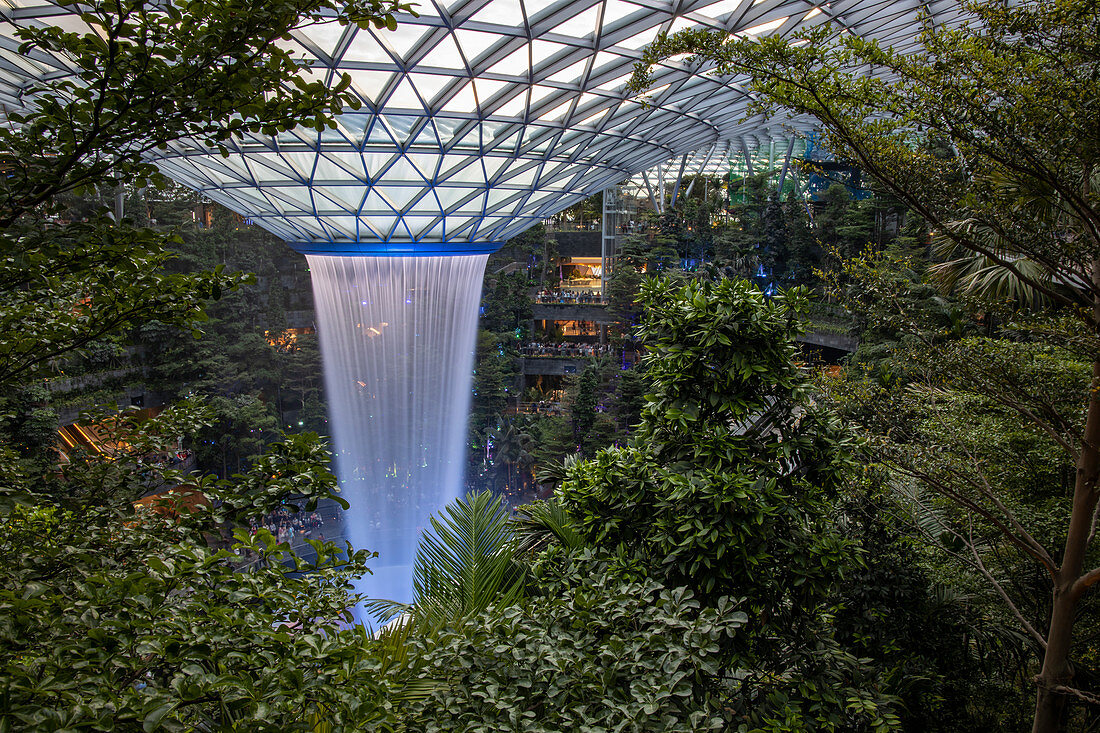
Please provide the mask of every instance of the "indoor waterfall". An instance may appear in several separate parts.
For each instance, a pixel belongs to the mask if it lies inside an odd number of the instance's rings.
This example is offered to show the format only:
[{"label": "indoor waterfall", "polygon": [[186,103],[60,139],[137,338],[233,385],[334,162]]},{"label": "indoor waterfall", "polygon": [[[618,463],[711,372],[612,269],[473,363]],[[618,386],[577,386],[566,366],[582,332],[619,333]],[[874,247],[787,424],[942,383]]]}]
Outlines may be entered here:
[{"label": "indoor waterfall", "polygon": [[319,326],[331,430],[342,494],[352,507],[344,513],[345,538],[356,548],[379,552],[359,590],[370,598],[412,601],[412,567],[420,535],[430,515],[461,494],[465,464],[465,446],[481,285],[487,255],[350,257],[310,255],[309,260]]}]

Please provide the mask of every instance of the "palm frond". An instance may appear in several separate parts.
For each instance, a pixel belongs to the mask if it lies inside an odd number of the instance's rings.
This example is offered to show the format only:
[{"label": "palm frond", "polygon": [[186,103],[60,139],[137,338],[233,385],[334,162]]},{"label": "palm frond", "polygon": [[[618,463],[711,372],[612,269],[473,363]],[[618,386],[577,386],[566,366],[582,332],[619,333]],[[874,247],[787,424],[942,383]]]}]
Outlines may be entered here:
[{"label": "palm frond", "polygon": [[539,483],[552,483],[556,485],[561,483],[566,477],[568,473],[579,461],[583,460],[580,454],[565,455],[560,462],[551,462],[544,466],[536,475],[536,481]]},{"label": "palm frond", "polygon": [[422,539],[415,563],[413,580],[415,601],[410,611],[414,618],[436,624],[442,624],[478,613],[493,604],[510,605],[522,594],[523,574],[516,562],[511,540],[510,521],[500,499],[486,492],[468,494],[465,499],[448,505],[440,515],[431,519],[431,530]]},{"label": "palm frond", "polygon": [[516,551],[520,554],[537,553],[556,541],[568,549],[578,549],[586,544],[585,538],[575,530],[573,521],[561,506],[556,501],[542,501],[527,505],[519,509],[517,517],[512,522],[516,545]]},{"label": "palm frond", "polygon": [[[984,249],[995,256],[990,256],[962,247],[947,233],[936,234],[932,242],[933,255],[941,261],[929,268],[930,279],[944,292],[954,291],[963,294],[1001,300],[1008,300],[1030,308],[1037,308],[1048,304],[1049,298],[1042,289],[1059,289],[1073,283],[1060,282],[1048,266],[1014,252],[1007,241],[983,224],[970,220],[962,220],[948,225],[953,232],[964,234],[967,239],[981,242]],[[1015,271],[1009,269],[997,259],[1010,262]]]}]

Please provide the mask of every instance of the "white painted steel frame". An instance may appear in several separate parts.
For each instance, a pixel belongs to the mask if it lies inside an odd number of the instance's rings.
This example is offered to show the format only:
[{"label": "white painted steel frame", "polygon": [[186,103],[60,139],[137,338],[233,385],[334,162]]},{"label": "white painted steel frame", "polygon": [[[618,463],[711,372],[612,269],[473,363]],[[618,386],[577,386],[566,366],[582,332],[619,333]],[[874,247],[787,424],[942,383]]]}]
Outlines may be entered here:
[{"label": "white painted steel frame", "polygon": [[[675,59],[656,68],[648,105],[625,92],[624,85],[643,48],[659,34],[699,26],[747,35],[785,34],[830,20],[844,29],[902,49],[913,42],[922,10],[941,22],[956,23],[962,12],[956,0],[930,2],[845,0],[824,4],[793,0],[428,0],[419,4],[420,17],[400,16],[397,31],[363,30],[330,22],[297,31],[290,46],[310,60],[315,77],[331,80],[346,72],[364,107],[340,115],[336,131],[301,130],[274,138],[253,135],[232,145],[227,159],[189,142],[174,143],[157,161],[167,175],[244,214],[304,252],[339,254],[454,254],[490,251],[529,226],[599,190],[652,167],[694,151],[702,169],[761,146],[757,141],[788,137],[792,129],[807,129],[804,120],[744,118],[748,98],[737,78],[716,79]],[[71,11],[43,0],[0,0],[7,33],[0,27],[0,102],[12,107],[24,104],[19,92],[33,79],[68,73],[63,62],[39,52],[24,58],[10,34],[11,24],[44,23],[81,25]]]}]

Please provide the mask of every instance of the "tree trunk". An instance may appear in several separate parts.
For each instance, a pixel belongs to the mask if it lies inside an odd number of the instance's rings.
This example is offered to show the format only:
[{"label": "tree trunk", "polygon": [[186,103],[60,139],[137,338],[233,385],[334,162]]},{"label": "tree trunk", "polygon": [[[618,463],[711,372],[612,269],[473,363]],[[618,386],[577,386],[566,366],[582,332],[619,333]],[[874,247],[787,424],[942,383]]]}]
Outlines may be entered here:
[{"label": "tree trunk", "polygon": [[[1061,729],[1068,695],[1057,687],[1072,687],[1074,673],[1069,659],[1077,603],[1084,589],[1073,587],[1084,571],[1084,562],[1092,529],[1092,519],[1097,501],[1097,482],[1100,466],[1100,356],[1094,362],[1086,422],[1077,467],[1071,516],[1061,565],[1055,573],[1051,616],[1042,667],[1036,681],[1038,687],[1032,733],[1056,733]],[[1100,263],[1093,263],[1093,282],[1100,282]],[[1094,323],[1100,323],[1100,301],[1094,301]]]}]

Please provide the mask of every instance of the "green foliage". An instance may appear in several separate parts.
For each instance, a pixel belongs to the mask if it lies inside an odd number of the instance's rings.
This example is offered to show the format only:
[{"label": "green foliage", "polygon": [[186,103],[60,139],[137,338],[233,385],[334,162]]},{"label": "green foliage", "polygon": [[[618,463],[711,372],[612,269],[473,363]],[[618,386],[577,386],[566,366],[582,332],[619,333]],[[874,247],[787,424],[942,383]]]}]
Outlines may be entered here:
[{"label": "green foliage", "polygon": [[718,671],[713,652],[747,620],[725,599],[712,608],[702,608],[685,588],[668,589],[651,580],[625,582],[589,555],[580,554],[564,577],[534,590],[534,596],[525,604],[496,608],[429,639],[417,639],[413,646],[425,665],[420,674],[450,683],[410,709],[406,724],[411,729],[425,731],[499,732],[616,731],[690,732],[723,729],[722,713],[706,683]]},{"label": "green foliage", "polygon": [[[768,301],[746,281],[695,281],[682,286],[650,279],[642,289],[647,315],[640,332],[646,346],[647,375],[651,388],[636,436],[625,449],[600,451],[593,460],[572,465],[560,490],[560,502],[588,543],[611,558],[625,578],[651,578],[668,587],[685,586],[707,607],[738,596],[749,623],[716,651],[725,669],[740,682],[725,691],[725,704],[751,725],[778,731],[814,725],[829,730],[858,725],[889,727],[894,717],[856,661],[838,648],[828,632],[830,599],[842,577],[856,565],[856,549],[831,522],[832,502],[840,483],[852,469],[853,440],[831,418],[808,406],[806,379],[793,361],[793,337],[799,330],[797,313],[806,306],[804,294],[793,290]],[[868,704],[847,708],[848,694]]]},{"label": "green foliage", "polygon": [[110,461],[75,453],[62,475],[52,479],[19,475],[9,451],[3,452],[5,510],[0,533],[0,664],[4,702],[0,725],[17,729],[177,730],[239,726],[260,730],[306,729],[311,712],[331,718],[338,729],[358,726],[385,714],[382,685],[372,673],[373,662],[361,656],[362,634],[341,628],[350,602],[350,579],[366,572],[366,551],[342,553],[332,544],[313,543],[314,561],[303,561],[263,529],[252,536],[232,525],[280,507],[288,493],[305,497],[310,504],[333,495],[337,482],[327,468],[329,455],[314,436],[300,435],[272,445],[252,472],[232,482],[201,479],[194,487],[214,503],[194,502],[187,486],[144,507],[133,504],[152,486],[171,487],[181,478],[143,459],[172,442],[179,430],[207,419],[202,411],[177,407],[145,423],[120,418],[113,429],[117,450]]}]

